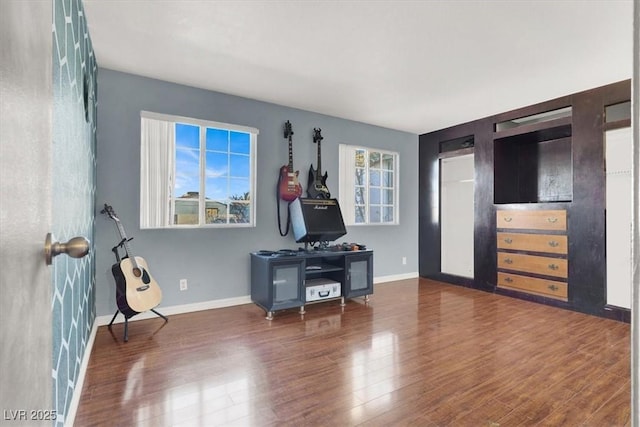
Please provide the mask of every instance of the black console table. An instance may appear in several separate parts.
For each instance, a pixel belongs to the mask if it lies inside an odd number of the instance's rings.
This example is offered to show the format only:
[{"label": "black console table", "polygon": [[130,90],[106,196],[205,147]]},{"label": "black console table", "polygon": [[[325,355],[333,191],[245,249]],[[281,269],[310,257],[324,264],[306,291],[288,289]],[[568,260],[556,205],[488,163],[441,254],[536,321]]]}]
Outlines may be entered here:
[{"label": "black console table", "polygon": [[265,310],[267,319],[272,320],[274,311],[300,307],[299,314],[305,314],[305,304],[325,301],[340,298],[342,306],[346,298],[364,297],[366,302],[373,293],[373,251],[367,250],[346,251],[342,250],[315,250],[311,251],[281,251],[273,252],[263,251],[251,253],[251,297],[253,302]]}]

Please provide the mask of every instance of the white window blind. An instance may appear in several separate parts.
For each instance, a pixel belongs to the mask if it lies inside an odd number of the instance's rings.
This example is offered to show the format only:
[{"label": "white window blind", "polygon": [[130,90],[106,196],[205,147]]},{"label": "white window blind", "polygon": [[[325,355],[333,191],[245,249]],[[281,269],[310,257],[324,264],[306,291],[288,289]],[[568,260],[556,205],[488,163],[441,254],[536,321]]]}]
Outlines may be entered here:
[{"label": "white window blind", "polygon": [[162,120],[158,120],[147,117],[141,117],[141,185],[140,222],[141,228],[165,227],[170,225],[170,221],[172,214],[172,202],[174,177],[175,147],[175,127],[174,123]]}]

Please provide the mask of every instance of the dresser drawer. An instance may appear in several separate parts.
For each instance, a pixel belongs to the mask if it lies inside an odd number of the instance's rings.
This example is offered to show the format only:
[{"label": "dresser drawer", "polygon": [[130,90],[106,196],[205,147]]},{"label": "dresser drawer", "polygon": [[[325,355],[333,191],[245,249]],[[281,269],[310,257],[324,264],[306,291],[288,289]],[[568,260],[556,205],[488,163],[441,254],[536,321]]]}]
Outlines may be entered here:
[{"label": "dresser drawer", "polygon": [[517,229],[548,230],[557,230],[562,231],[566,230],[566,210],[499,210],[496,212],[497,218],[496,228]]},{"label": "dresser drawer", "polygon": [[515,290],[543,296],[568,301],[567,283],[523,276],[502,272],[498,272],[498,287],[502,288]]},{"label": "dresser drawer", "polygon": [[498,262],[497,264],[499,269],[506,269],[532,273],[563,278],[567,278],[567,259],[562,259],[539,256],[516,254],[512,253],[498,252]]},{"label": "dresser drawer", "polygon": [[534,234],[515,233],[497,232],[497,249],[507,249],[527,251],[552,253],[555,254],[567,254],[567,235]]}]

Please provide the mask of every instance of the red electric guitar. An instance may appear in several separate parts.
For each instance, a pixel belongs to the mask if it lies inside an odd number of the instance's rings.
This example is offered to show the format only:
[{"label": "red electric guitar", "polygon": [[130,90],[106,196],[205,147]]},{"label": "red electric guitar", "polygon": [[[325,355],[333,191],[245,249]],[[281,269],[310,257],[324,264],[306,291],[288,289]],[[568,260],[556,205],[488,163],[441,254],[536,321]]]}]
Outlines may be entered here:
[{"label": "red electric guitar", "polygon": [[293,134],[291,123],[287,121],[284,127],[284,137],[288,138],[289,160],[288,165],[283,165],[280,170],[280,174],[279,187],[278,187],[280,198],[286,201],[290,202],[301,196],[303,191],[302,187],[298,180],[299,171],[293,171],[292,136]]}]

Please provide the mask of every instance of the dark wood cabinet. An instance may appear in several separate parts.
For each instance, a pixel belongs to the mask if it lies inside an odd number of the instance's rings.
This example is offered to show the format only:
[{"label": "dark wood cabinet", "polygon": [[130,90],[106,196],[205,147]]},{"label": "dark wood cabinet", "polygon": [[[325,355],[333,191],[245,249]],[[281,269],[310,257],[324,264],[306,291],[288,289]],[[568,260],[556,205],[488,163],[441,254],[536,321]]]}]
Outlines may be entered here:
[{"label": "dark wood cabinet", "polygon": [[570,202],[573,196],[572,155],[572,106],[566,106],[549,111],[536,112],[522,117],[520,112],[508,113],[496,117],[493,126],[494,178],[494,204],[523,203]]},{"label": "dark wood cabinet", "polygon": [[[628,319],[628,313],[612,312],[606,305],[606,200],[604,160],[604,130],[630,121],[614,111],[613,106],[624,105],[631,97],[631,80],[626,80],[420,135],[419,144],[419,276],[507,295],[596,315],[620,319]],[[475,180],[474,197],[474,271],[473,280],[444,274],[440,270],[441,208],[438,181],[440,173],[438,160],[445,151],[463,149],[471,145],[474,155]],[[514,272],[500,266],[499,254],[508,250],[498,247],[498,234],[510,231],[497,224],[497,211],[533,211],[564,210],[568,219],[566,231],[561,232],[566,238],[566,276],[547,283],[544,276],[515,277]],[[552,259],[560,257],[549,247]],[[529,247],[515,252],[538,251]],[[534,244],[532,239],[524,245]]]},{"label": "dark wood cabinet", "polygon": [[[367,302],[373,291],[373,251],[324,251],[280,253],[263,254],[258,252],[251,254],[251,297],[253,302],[265,310],[267,319],[272,320],[275,311],[299,307],[300,314],[305,314],[305,304],[320,302],[340,298],[343,306],[346,298],[364,297]],[[335,291],[338,286],[339,292]]]}]

